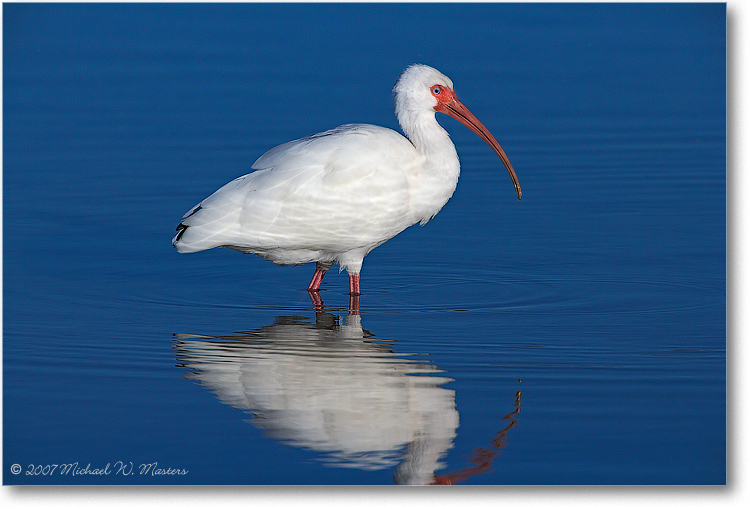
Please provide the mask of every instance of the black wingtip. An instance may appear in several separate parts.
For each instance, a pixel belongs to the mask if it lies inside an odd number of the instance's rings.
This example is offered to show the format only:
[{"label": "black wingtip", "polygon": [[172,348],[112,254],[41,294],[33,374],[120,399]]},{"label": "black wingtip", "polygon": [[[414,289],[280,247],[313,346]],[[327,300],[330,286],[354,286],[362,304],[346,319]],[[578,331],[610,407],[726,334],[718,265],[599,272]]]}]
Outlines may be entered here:
[{"label": "black wingtip", "polygon": [[177,244],[188,227],[188,226],[182,223],[181,223],[177,226],[176,230],[178,233],[175,237],[172,243],[173,247]]}]

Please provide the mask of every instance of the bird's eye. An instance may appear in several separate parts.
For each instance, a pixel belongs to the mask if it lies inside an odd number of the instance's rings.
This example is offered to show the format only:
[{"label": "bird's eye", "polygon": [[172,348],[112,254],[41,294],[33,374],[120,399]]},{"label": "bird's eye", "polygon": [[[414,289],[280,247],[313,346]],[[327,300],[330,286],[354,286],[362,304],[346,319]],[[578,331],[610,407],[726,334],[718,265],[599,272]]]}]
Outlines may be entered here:
[{"label": "bird's eye", "polygon": [[437,86],[436,86],[432,88],[432,91],[433,95],[440,95],[442,91],[442,88]]}]

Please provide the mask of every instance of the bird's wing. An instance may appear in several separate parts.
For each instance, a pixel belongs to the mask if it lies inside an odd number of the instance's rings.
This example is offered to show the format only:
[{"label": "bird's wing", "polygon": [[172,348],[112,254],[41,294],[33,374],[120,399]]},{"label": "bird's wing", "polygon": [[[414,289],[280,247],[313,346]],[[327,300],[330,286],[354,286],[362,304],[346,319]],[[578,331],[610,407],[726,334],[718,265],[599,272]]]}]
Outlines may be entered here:
[{"label": "bird's wing", "polygon": [[352,124],[280,145],[268,151],[253,164],[254,172],[238,178],[224,186],[188,212],[182,222],[186,228],[182,233],[183,250],[198,250],[224,245],[257,249],[310,249],[340,251],[345,243],[362,245],[385,240],[411,224],[402,225],[408,204],[407,172],[420,162],[416,151],[408,140],[393,130],[368,125]]}]

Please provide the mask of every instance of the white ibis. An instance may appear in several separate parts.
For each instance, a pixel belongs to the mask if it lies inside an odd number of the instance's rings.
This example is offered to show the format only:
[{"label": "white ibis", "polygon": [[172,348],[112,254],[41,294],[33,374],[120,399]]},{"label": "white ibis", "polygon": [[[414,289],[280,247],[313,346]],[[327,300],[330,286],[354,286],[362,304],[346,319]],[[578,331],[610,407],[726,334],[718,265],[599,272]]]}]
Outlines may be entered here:
[{"label": "white ibis", "polygon": [[505,153],[491,133],[456,97],[451,79],[427,65],[413,64],[403,72],[393,88],[396,117],[406,137],[390,129],[366,124],[349,124],[280,145],[263,154],[252,166],[253,172],[229,182],[187,212],[178,227],[172,245],[181,253],[224,247],[256,255],[282,265],[300,265],[316,261],[316,269],[308,288],[309,292],[317,292],[326,271],[336,263],[348,272],[351,296],[360,294],[359,276],[364,257],[373,249],[415,223],[425,224],[437,214],[454,193],[460,173],[459,158],[447,132],[437,123],[435,112],[446,113],[465,125],[490,145],[503,162],[513,182],[518,198],[522,196],[520,185],[512,166]]}]

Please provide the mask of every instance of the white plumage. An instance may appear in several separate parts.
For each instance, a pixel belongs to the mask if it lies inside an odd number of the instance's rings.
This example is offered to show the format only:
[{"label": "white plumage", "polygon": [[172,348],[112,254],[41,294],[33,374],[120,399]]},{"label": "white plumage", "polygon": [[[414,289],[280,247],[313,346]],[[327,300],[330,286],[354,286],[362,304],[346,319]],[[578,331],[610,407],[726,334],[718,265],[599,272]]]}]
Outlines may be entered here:
[{"label": "white plumage", "polygon": [[359,295],[359,275],[364,257],[373,249],[413,224],[427,222],[444,206],[455,190],[459,175],[459,159],[447,133],[435,120],[436,111],[447,113],[468,126],[488,143],[503,160],[521,198],[520,187],[507,157],[490,133],[455,97],[451,80],[431,67],[415,64],[405,70],[394,87],[396,115],[407,138],[392,130],[372,125],[350,124],[280,145],[263,154],[252,166],[253,172],[231,181],[186,213],[172,243],[182,254],[218,247],[226,247],[257,255],[282,265],[298,265],[316,261],[317,267],[308,290],[317,291],[325,271],[337,263],[350,274],[350,293]]}]

